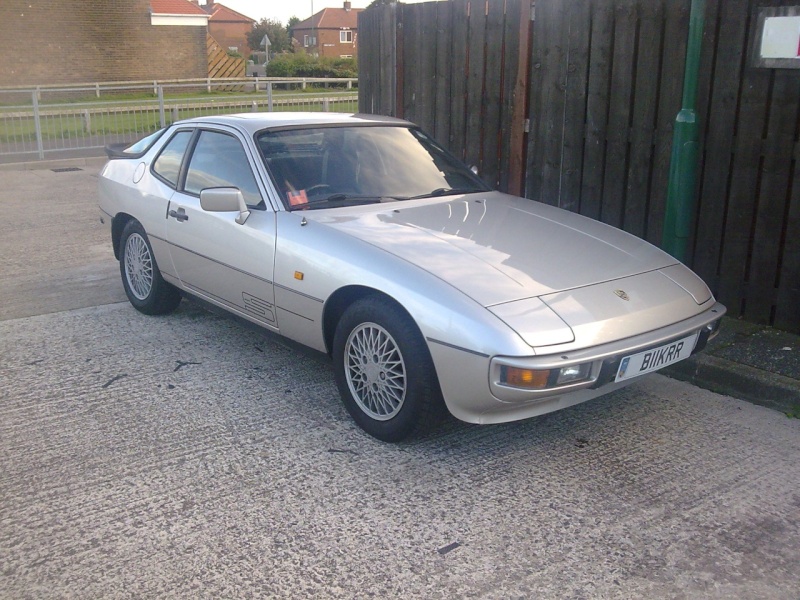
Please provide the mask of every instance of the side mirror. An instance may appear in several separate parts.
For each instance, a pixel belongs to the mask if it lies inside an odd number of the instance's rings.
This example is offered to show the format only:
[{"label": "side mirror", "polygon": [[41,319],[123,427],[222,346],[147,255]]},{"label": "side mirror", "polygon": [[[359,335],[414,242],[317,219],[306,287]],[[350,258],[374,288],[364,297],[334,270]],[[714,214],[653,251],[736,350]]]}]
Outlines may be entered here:
[{"label": "side mirror", "polygon": [[238,188],[228,187],[223,188],[208,188],[201,191],[200,196],[200,204],[202,209],[209,212],[224,212],[239,211],[239,215],[235,220],[237,224],[243,225],[246,221],[250,214],[242,193]]}]

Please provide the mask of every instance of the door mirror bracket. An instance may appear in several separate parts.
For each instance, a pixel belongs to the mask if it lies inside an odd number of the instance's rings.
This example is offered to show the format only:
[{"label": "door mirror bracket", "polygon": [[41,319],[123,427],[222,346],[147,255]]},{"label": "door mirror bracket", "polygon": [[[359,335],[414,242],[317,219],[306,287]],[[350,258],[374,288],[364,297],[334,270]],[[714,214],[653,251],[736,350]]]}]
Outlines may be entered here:
[{"label": "door mirror bracket", "polygon": [[200,205],[203,210],[211,212],[223,212],[240,211],[235,220],[237,224],[242,225],[247,221],[250,213],[242,193],[238,188],[232,187],[224,187],[220,188],[209,188],[203,189],[200,193]]}]

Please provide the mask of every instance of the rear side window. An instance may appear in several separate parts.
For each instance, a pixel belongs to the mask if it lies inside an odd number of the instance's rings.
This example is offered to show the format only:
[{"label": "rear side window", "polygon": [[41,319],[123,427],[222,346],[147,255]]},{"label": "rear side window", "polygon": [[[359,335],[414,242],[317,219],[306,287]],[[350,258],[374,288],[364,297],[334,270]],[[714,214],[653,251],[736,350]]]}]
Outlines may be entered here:
[{"label": "rear side window", "polygon": [[192,131],[178,131],[165,146],[153,164],[153,172],[161,179],[172,187],[177,188],[181,164],[187,147],[192,136]]}]

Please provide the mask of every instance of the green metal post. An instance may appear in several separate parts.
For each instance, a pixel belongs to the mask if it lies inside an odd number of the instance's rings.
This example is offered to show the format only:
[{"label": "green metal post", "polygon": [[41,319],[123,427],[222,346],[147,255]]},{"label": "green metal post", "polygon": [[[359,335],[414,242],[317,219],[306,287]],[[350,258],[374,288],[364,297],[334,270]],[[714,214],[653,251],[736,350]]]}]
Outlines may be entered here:
[{"label": "green metal post", "polygon": [[678,260],[685,261],[687,252],[687,246],[694,218],[696,201],[695,197],[698,162],[699,125],[695,108],[701,47],[704,25],[705,0],[691,0],[691,8],[683,91],[682,107],[675,120],[672,150],[662,242],[662,247]]}]

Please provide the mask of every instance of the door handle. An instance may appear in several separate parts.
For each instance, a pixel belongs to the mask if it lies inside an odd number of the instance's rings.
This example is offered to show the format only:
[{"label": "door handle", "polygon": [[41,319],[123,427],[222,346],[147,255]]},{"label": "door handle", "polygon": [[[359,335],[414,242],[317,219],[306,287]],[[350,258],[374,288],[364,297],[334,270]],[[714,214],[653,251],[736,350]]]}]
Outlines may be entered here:
[{"label": "door handle", "polygon": [[176,218],[180,222],[188,220],[188,216],[183,208],[179,208],[178,210],[169,210],[168,216]]}]

